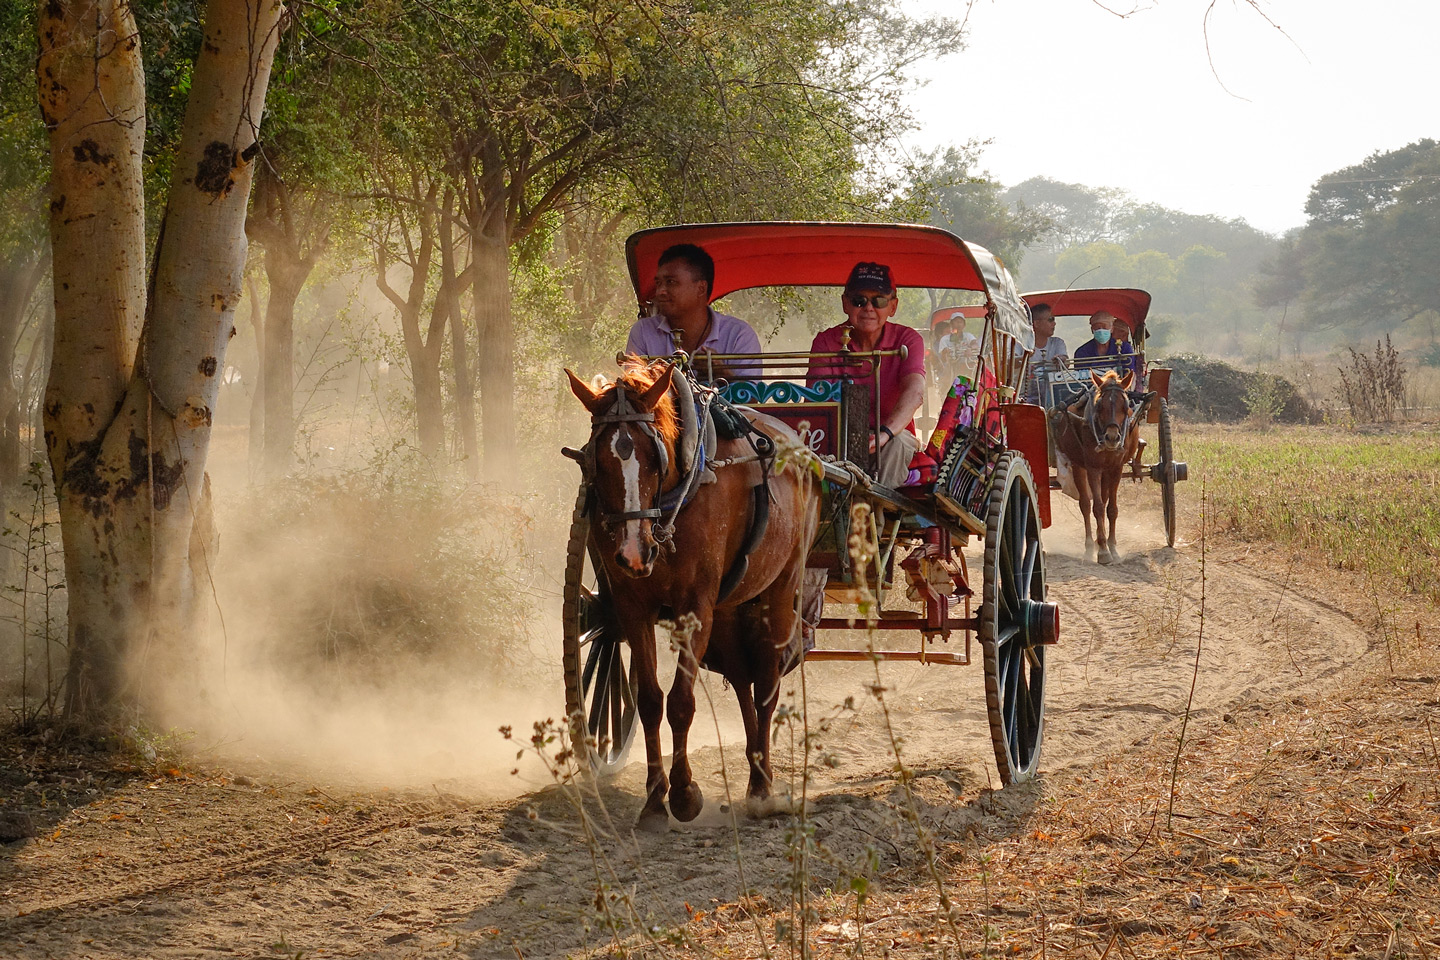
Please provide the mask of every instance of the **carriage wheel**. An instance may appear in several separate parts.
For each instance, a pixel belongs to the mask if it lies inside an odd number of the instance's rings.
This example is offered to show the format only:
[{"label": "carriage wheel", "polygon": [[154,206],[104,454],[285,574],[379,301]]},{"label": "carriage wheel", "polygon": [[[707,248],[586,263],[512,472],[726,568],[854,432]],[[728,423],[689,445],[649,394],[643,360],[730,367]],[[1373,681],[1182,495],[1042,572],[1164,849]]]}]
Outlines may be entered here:
[{"label": "carriage wheel", "polygon": [[623,767],[638,725],[634,679],[630,669],[630,651],[615,621],[603,581],[603,571],[596,562],[589,540],[590,524],[587,512],[588,487],[582,483],[575,507],[567,551],[563,607],[563,662],[567,715],[570,719],[571,739],[577,753],[586,755],[593,771],[600,777],[613,776]]},{"label": "carriage wheel", "polygon": [[1158,427],[1159,469],[1156,479],[1161,485],[1162,512],[1167,546],[1173,547],[1176,539],[1177,525],[1175,489],[1178,477],[1175,468],[1171,422],[1166,401],[1161,398]]},{"label": "carriage wheel", "polygon": [[998,771],[1003,784],[1029,780],[1037,771],[1043,736],[1046,646],[1058,640],[1058,608],[1047,601],[1041,533],[1033,479],[1023,456],[1009,452],[999,459],[993,475],[986,526],[982,603],[979,612],[979,638],[982,646],[987,706]]}]

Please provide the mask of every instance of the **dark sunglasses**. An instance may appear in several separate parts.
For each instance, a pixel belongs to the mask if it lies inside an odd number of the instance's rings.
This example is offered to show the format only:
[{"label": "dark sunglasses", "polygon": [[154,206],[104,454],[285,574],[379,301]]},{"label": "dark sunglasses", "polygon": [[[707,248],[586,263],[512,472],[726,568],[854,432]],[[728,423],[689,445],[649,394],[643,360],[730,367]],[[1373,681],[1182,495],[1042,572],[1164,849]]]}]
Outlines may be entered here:
[{"label": "dark sunglasses", "polygon": [[867,297],[863,295],[856,294],[846,296],[850,305],[858,309],[864,308],[868,303],[878,310],[886,308],[894,298],[892,295],[878,295],[871,297]]}]

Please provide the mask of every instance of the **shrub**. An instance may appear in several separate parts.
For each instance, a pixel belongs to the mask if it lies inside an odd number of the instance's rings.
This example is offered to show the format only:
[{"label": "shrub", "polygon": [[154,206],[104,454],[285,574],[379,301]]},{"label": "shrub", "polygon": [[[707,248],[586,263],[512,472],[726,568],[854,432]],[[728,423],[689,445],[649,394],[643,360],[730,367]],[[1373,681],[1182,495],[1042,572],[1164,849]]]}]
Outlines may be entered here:
[{"label": "shrub", "polygon": [[1348,346],[1348,363],[1338,368],[1339,383],[1336,387],[1337,396],[1348,410],[1353,421],[1357,423],[1389,422],[1404,410],[1406,394],[1406,373],[1404,365],[1388,334],[1383,341],[1377,341],[1373,357]]},{"label": "shrub", "polygon": [[1168,402],[1172,413],[1185,420],[1209,422],[1240,422],[1248,419],[1297,424],[1320,422],[1322,418],[1317,410],[1301,396],[1294,384],[1284,377],[1261,371],[1246,371],[1217,360],[1193,354],[1180,354],[1159,362],[1173,369]]}]

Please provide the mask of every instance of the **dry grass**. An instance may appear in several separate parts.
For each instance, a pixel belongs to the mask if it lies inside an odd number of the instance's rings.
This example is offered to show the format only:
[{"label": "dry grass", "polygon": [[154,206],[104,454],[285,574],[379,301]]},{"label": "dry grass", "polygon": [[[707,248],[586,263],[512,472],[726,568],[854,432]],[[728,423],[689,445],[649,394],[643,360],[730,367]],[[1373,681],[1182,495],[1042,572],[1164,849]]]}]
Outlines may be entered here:
[{"label": "dry grass", "polygon": [[[939,914],[934,889],[902,875],[881,878],[886,889],[871,892],[861,928],[852,897],[836,894],[818,899],[812,956],[1021,956],[1028,957],[1311,956],[1440,957],[1440,765],[1434,720],[1439,662],[1430,648],[1405,658],[1406,674],[1357,684],[1340,697],[1315,694],[1199,726],[1188,741],[1180,766],[1174,820],[1166,826],[1173,730],[1088,771],[1047,780],[1034,813],[1025,820],[987,816],[972,836],[946,838],[940,847],[960,942]],[[725,908],[689,925],[687,955],[748,956],[759,952],[750,931],[730,922]]]},{"label": "dry grass", "polygon": [[[1440,431],[1430,424],[1363,433],[1334,428],[1284,427],[1261,432],[1213,426],[1187,426],[1179,438],[1177,456],[1190,462],[1191,478],[1209,477],[1212,528],[1255,541],[1266,541],[1303,552],[1311,562],[1364,574],[1382,594],[1394,588],[1440,602]],[[1191,508],[1198,497],[1182,496],[1182,509]],[[1191,482],[1182,494],[1195,494],[1197,485]]]},{"label": "dry grass", "polygon": [[[1440,568],[1440,438],[1432,431],[1363,435],[1316,428],[1254,432],[1215,428],[1184,433],[1181,456],[1207,474],[1214,548],[1228,561],[1272,566],[1278,583],[1351,610],[1376,638],[1366,664],[1324,688],[1307,688],[1277,702],[1248,704],[1221,718],[1192,719],[1170,793],[1179,722],[1087,769],[1045,778],[1039,784],[980,794],[967,805],[981,813],[962,834],[935,837],[950,910],[914,865],[874,878],[861,914],[855,897],[842,889],[812,900],[815,934],[796,956],[1077,956],[1090,958],[1340,956],[1440,958],[1440,676]],[[750,928],[732,922],[732,906],[692,920],[666,955],[755,956],[763,949]],[[1169,601],[1157,604],[1149,642],[1168,636]],[[1199,484],[1191,484],[1183,510],[1198,518]],[[1285,624],[1285,643],[1305,643]]]}]

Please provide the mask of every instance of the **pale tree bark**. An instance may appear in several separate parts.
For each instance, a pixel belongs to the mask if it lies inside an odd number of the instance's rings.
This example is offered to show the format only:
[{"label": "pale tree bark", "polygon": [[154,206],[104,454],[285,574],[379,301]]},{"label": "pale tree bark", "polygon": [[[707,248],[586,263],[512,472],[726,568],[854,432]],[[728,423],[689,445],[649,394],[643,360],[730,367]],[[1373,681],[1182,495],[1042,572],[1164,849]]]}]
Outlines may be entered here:
[{"label": "pale tree bark", "polygon": [[202,583],[214,553],[205,465],[213,411],[242,282],[246,248],[244,228],[255,142],[283,9],[278,1],[209,0],[148,297],[145,290],[142,153],[145,98],[138,34],[124,0],[48,0],[40,4],[39,93],[50,142],[52,173],[51,232],[54,255],[55,343],[44,413],[47,443],[59,501],[69,601],[70,662],[65,707],[70,717],[99,722],[156,692],[147,683],[168,667],[189,671],[198,652]]}]

